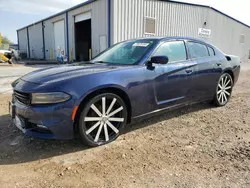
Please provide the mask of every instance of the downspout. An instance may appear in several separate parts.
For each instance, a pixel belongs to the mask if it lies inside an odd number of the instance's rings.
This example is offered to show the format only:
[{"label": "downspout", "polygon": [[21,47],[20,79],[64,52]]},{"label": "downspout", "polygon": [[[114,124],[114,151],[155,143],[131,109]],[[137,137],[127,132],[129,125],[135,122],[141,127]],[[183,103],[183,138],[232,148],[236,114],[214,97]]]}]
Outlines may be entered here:
[{"label": "downspout", "polygon": [[43,44],[43,59],[45,60],[46,59],[45,50],[45,42],[44,31],[45,25],[44,27],[44,23],[42,20],[42,30]]},{"label": "downspout", "polygon": [[29,57],[27,58],[30,58],[30,46],[29,39],[29,35],[28,26],[27,28],[27,35],[28,49]]},{"label": "downspout", "polygon": [[66,12],[66,36],[67,50],[67,54],[66,54],[68,58],[68,63],[69,61],[69,40],[68,27],[68,12]]},{"label": "downspout", "polygon": [[111,0],[108,0],[108,47],[112,46],[111,45]]}]

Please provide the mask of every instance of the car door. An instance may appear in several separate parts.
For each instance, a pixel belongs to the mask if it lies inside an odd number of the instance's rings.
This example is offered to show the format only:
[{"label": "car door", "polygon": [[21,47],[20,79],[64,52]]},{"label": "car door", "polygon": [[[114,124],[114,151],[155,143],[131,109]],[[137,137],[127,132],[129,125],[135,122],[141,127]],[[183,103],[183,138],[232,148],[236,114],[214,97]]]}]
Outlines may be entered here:
[{"label": "car door", "polygon": [[188,58],[186,49],[184,41],[180,40],[175,41],[168,41],[161,44],[151,56],[166,56],[169,58],[169,62],[167,64],[163,65],[158,64],[154,64],[154,69],[152,70],[155,77],[153,83],[154,91],[154,95],[157,107],[158,108],[163,108],[176,105],[188,101],[190,97],[189,92],[190,88],[192,87],[193,75],[195,63]]},{"label": "car door", "polygon": [[221,64],[216,57],[215,52],[215,50],[211,47],[204,43],[199,42],[195,41],[186,41],[187,46],[191,59],[196,62],[196,66],[194,68],[194,74],[193,87],[192,94],[191,94],[194,98],[195,99],[200,99],[212,97],[215,93],[217,82],[221,74],[220,68]]}]

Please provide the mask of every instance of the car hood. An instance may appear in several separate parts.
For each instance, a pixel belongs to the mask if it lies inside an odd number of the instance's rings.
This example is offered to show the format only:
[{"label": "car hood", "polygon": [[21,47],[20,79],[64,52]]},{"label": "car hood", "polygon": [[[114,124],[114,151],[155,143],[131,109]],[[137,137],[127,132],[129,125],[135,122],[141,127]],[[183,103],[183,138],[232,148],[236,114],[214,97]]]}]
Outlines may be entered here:
[{"label": "car hood", "polygon": [[103,64],[89,64],[80,63],[76,64],[68,65],[63,66],[53,67],[42,69],[37,70],[27,74],[20,78],[23,80],[29,82],[40,84],[45,83],[56,82],[82,76],[104,72],[111,71],[115,69],[121,69],[127,67],[125,66],[118,66]]}]

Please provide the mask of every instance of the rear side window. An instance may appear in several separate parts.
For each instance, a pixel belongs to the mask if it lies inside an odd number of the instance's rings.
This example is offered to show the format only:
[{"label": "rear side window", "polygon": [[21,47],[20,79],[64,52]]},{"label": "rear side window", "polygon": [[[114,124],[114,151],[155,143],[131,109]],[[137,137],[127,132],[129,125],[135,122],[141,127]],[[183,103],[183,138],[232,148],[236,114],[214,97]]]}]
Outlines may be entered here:
[{"label": "rear side window", "polygon": [[215,56],[215,52],[213,48],[209,47],[208,48],[210,57],[211,56]]},{"label": "rear side window", "polygon": [[167,56],[169,58],[169,62],[175,62],[187,60],[187,57],[185,45],[183,41],[171,41],[169,42],[163,43],[156,51],[154,54],[154,56]]},{"label": "rear side window", "polygon": [[187,45],[188,43],[188,47],[190,52],[191,58],[197,58],[208,57],[209,55],[208,51],[207,46],[199,43],[193,42],[188,42]]}]

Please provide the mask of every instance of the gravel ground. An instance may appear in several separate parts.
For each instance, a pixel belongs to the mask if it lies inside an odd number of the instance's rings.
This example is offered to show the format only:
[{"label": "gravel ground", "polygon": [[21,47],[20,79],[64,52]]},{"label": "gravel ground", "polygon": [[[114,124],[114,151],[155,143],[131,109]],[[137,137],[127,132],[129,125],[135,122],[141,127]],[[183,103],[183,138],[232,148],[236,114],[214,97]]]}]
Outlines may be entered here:
[{"label": "gravel ground", "polygon": [[9,187],[37,187],[41,188],[56,187],[169,187],[217,187],[243,187],[250,188],[250,72],[245,70],[241,74],[239,81],[234,89],[233,97],[227,107],[215,108],[207,103],[191,106],[163,114],[127,128],[126,133],[119,137],[118,140],[108,145],[90,149],[83,146],[76,140],[70,141],[49,141],[32,139],[24,136],[15,127],[10,124],[10,118],[8,114],[8,105],[9,95],[0,95],[0,184],[2,188]]}]

